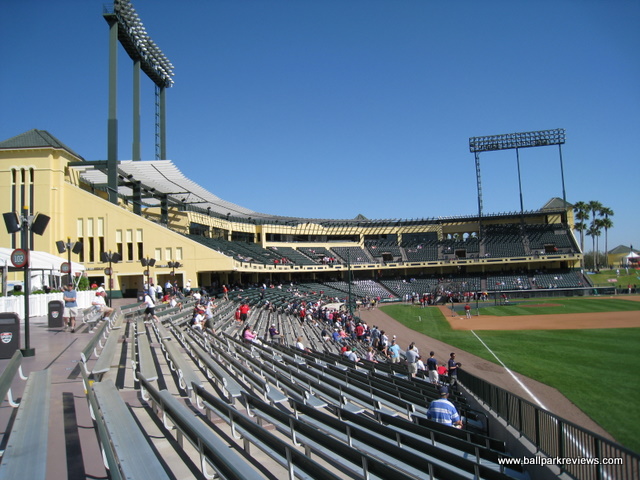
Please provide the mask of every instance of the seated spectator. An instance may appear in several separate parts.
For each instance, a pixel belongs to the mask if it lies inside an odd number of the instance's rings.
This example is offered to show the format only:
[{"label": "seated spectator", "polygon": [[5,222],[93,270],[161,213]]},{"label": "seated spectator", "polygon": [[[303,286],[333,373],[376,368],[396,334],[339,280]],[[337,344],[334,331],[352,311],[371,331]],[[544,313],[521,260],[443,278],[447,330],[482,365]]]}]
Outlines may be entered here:
[{"label": "seated spectator", "polygon": [[367,348],[365,359],[372,362],[377,363],[378,363],[375,357],[375,351],[373,347],[371,346]]},{"label": "seated spectator", "polygon": [[283,339],[280,333],[277,329],[275,325],[276,324],[272,324],[268,330],[271,340],[274,341],[282,343]]},{"label": "seated spectator", "polygon": [[102,319],[108,319],[115,309],[107,306],[105,300],[106,292],[102,291],[96,291],[96,293],[92,303],[94,310],[102,312]]},{"label": "seated spectator", "polygon": [[296,341],[296,348],[303,351],[310,351],[310,349],[306,347],[305,346],[303,342],[303,337],[298,337]]},{"label": "seated spectator", "polygon": [[204,310],[200,309],[196,309],[196,312],[194,316],[191,321],[191,325],[194,330],[203,331],[205,323],[205,321]]},{"label": "seated spectator", "polygon": [[440,398],[432,401],[427,412],[427,418],[441,424],[462,428],[462,420],[455,407],[448,399],[449,393],[449,389],[445,386],[439,387]]},{"label": "seated spectator", "polygon": [[252,343],[257,341],[257,334],[253,331],[251,330],[250,325],[247,324],[244,328],[242,333],[242,337],[244,341]]},{"label": "seated spectator", "polygon": [[321,336],[325,342],[330,340],[330,338],[331,338],[327,329],[325,328],[324,327],[321,333]]},{"label": "seated spectator", "polygon": [[360,359],[357,355],[355,350],[357,350],[355,346],[350,349],[348,349],[345,353],[345,357],[349,360],[354,362],[355,363],[361,360]]}]

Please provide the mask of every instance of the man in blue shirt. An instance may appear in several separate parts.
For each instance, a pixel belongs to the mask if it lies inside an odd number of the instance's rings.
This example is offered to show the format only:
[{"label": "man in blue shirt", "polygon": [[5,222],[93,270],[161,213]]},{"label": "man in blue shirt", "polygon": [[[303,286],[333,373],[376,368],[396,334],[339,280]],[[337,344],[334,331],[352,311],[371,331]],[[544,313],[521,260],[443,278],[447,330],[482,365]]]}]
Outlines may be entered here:
[{"label": "man in blue shirt", "polygon": [[397,344],[395,340],[392,340],[391,345],[388,349],[388,351],[390,358],[391,363],[399,363],[400,361],[400,348]]},{"label": "man in blue shirt", "polygon": [[427,412],[427,418],[441,424],[462,428],[462,420],[455,407],[448,399],[449,391],[447,387],[444,386],[439,388],[440,399],[432,401]]},{"label": "man in blue shirt", "polygon": [[71,333],[75,332],[75,319],[77,315],[78,311],[77,298],[77,293],[72,283],[67,285],[66,289],[63,294],[64,308],[63,318],[65,325],[64,329],[66,330],[69,325],[71,328]]}]

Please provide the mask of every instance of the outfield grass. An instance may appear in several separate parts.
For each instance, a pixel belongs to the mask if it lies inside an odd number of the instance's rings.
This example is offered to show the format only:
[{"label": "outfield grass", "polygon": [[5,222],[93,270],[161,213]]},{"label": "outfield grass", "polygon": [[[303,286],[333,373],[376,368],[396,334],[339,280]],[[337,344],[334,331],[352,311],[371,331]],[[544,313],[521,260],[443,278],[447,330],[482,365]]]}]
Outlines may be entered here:
[{"label": "outfield grass", "polygon": [[[620,288],[627,288],[628,284],[635,285],[640,285],[640,270],[636,270],[631,268],[628,269],[628,275],[626,269],[620,267],[620,275],[616,275],[616,270],[602,270],[596,274],[589,274],[588,277],[591,282],[596,286],[616,286]],[[616,282],[609,282],[615,278]]]},{"label": "outfield grass", "polygon": [[[640,384],[636,370],[640,362],[640,328],[620,329],[503,331],[475,331],[479,336],[510,369],[556,388],[625,446],[640,453],[640,438],[637,434],[640,428]],[[383,311],[410,328],[495,363],[495,359],[470,331],[453,330],[439,309],[397,304],[383,307]],[[588,299],[591,308],[601,308],[598,302],[605,301],[610,305],[609,299],[598,300]],[[560,303],[560,299],[552,299],[549,303]],[[457,357],[464,364],[464,355]],[[541,313],[529,311],[525,314]]]},{"label": "outfield grass", "polygon": [[[508,316],[529,315],[547,315],[596,312],[600,313],[622,311],[640,311],[640,302],[631,301],[617,298],[605,298],[583,297],[581,298],[564,298],[542,299],[525,300],[515,299],[509,305],[497,306],[490,302],[479,303],[480,315]],[[461,305],[457,305],[456,311],[464,316],[464,310]],[[475,303],[472,308],[475,315]]]}]

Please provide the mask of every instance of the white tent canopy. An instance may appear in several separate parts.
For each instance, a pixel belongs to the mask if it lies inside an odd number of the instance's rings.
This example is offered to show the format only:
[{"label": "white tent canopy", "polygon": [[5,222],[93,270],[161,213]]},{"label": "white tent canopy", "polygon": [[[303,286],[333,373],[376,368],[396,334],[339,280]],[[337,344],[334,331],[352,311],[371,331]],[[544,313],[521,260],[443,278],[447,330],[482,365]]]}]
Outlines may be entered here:
[{"label": "white tent canopy", "polygon": [[[32,290],[38,289],[48,283],[44,276],[52,276],[59,277],[63,274],[59,271],[62,263],[68,260],[46,252],[38,251],[30,251],[30,258],[31,284]],[[10,269],[14,269],[10,259],[13,249],[0,247],[0,266],[4,274]],[[75,275],[76,272],[83,272],[86,268],[81,264],[72,261],[72,271]],[[5,282],[3,278],[3,286]]]},{"label": "white tent canopy", "polygon": [[638,263],[640,259],[640,255],[632,251],[625,257],[624,258],[624,264],[626,265]]}]

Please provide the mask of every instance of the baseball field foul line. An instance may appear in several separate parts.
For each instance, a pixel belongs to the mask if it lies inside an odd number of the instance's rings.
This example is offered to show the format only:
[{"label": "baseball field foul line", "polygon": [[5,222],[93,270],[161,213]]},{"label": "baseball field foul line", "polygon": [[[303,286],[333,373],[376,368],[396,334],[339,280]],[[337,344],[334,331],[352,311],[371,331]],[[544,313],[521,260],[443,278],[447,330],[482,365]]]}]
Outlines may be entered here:
[{"label": "baseball field foul line", "polygon": [[507,372],[527,393],[540,407],[546,410],[547,409],[542,403],[515,375],[499,358],[473,330],[470,330],[473,334],[499,363],[500,363]]},{"label": "baseball field foul line", "polygon": [[[542,403],[515,375],[499,358],[473,330],[471,330],[472,333],[503,367],[512,377],[529,395],[539,406],[545,410],[548,410]],[[567,434],[569,440],[575,445],[584,457],[593,457],[593,453],[588,450],[580,441],[580,440],[570,433]],[[610,475],[606,472],[604,472],[604,477],[607,480],[611,480]]]}]

